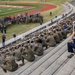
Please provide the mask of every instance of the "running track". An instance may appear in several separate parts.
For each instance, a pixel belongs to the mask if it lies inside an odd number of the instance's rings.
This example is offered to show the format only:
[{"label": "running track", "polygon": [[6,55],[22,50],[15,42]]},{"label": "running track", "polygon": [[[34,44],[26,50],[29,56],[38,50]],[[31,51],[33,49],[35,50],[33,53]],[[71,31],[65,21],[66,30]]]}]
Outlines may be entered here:
[{"label": "running track", "polygon": [[[41,4],[45,7],[44,8],[36,9],[37,10],[32,10],[28,12],[28,15],[33,14],[38,12],[42,12],[56,8],[57,6],[52,4],[40,3],[39,4]],[[34,3],[25,3],[28,4],[34,4]],[[20,14],[25,14],[23,13],[22,13]],[[35,3],[36,4],[37,4],[39,3]],[[12,15],[11,17],[13,17]]]},{"label": "running track", "polygon": [[29,14],[33,14],[37,12],[42,12],[53,9],[57,7],[57,6],[50,4],[41,4],[44,5],[44,8],[41,8],[37,10],[34,10],[27,13]]}]

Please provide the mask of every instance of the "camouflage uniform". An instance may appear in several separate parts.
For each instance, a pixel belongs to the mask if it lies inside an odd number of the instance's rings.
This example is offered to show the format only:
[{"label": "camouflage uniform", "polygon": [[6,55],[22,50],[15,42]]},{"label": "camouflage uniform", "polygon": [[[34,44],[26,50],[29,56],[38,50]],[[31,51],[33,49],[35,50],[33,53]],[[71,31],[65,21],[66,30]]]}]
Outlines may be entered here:
[{"label": "camouflage uniform", "polygon": [[10,71],[14,71],[18,68],[18,64],[15,62],[15,58],[8,53],[7,52],[6,57],[1,66],[4,71],[6,72],[7,70]]},{"label": "camouflage uniform", "polygon": [[5,58],[5,55],[1,53],[3,52],[0,51],[0,66],[2,64]]},{"label": "camouflage uniform", "polygon": [[35,43],[31,38],[29,45],[30,49],[32,50],[35,44]]},{"label": "camouflage uniform", "polygon": [[53,35],[48,33],[47,40],[46,41],[48,46],[51,47],[55,46],[56,44],[56,42]]},{"label": "camouflage uniform", "polygon": [[53,34],[54,38],[56,42],[56,43],[60,43],[60,38],[58,34],[56,33],[56,29]]},{"label": "camouflage uniform", "polygon": [[67,34],[66,30],[61,30],[62,36],[63,34],[63,39],[66,39],[67,38]]},{"label": "camouflage uniform", "polygon": [[14,47],[8,49],[10,55],[13,55],[14,53],[14,49],[15,51]]},{"label": "camouflage uniform", "polygon": [[23,48],[18,48],[20,49],[17,49],[13,52],[15,52],[15,57],[17,61],[21,60],[21,53],[22,55],[21,50]]},{"label": "camouflage uniform", "polygon": [[31,62],[35,60],[35,57],[33,51],[32,53],[32,49],[31,51],[28,46],[24,46],[26,47],[22,50],[22,56],[21,57],[23,66],[24,64],[24,59],[25,59]]},{"label": "camouflage uniform", "polygon": [[38,55],[39,56],[43,55],[43,47],[41,43],[36,43],[33,49],[34,54]]},{"label": "camouflage uniform", "polygon": [[41,40],[42,38],[42,44],[44,48],[45,46],[47,50],[48,46],[47,48],[46,38],[46,35],[42,34],[40,36]]},{"label": "camouflage uniform", "polygon": [[60,32],[58,28],[56,33],[59,35],[60,40],[63,40],[62,34],[61,30]]}]

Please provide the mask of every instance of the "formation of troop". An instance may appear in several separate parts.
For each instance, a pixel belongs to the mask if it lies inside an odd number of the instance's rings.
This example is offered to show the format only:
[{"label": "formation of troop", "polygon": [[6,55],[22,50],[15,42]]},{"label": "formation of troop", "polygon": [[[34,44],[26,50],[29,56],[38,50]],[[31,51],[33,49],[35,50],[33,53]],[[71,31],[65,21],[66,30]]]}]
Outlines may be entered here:
[{"label": "formation of troop", "polygon": [[11,16],[5,17],[0,19],[0,29],[1,33],[6,33],[6,28],[8,25],[21,24],[35,23],[40,23],[40,26],[43,22],[43,16],[40,15],[40,12],[37,12],[37,13],[29,15],[28,13],[22,14],[24,15],[20,14],[16,15],[12,17]]},{"label": "formation of troop", "polygon": [[[44,54],[44,50],[48,49],[50,47],[54,47],[62,41],[62,40],[67,38],[68,32],[69,34],[72,30],[72,22],[73,22],[75,17],[74,14],[64,20],[62,20],[62,21],[58,23],[59,24],[54,26],[41,30],[36,32],[32,34],[31,34],[24,39],[25,40],[20,43],[21,44],[12,45],[14,46],[9,46],[8,48],[3,50],[3,48],[0,52],[0,67],[4,70],[2,71],[7,72],[7,70],[10,71],[14,71],[18,69],[18,66],[23,66],[25,63],[24,59],[25,60],[27,60],[29,62],[36,61],[34,60],[38,57],[35,57],[35,55],[40,56]],[[20,65],[19,63],[18,65],[17,61],[21,61]]]},{"label": "formation of troop", "polygon": [[29,15],[27,14],[29,13],[25,13],[24,15],[19,14],[13,17],[11,21],[12,24],[17,24],[24,23],[28,24],[29,23],[38,23],[42,24],[43,22],[43,16],[40,15],[40,12],[37,12],[37,13]]}]

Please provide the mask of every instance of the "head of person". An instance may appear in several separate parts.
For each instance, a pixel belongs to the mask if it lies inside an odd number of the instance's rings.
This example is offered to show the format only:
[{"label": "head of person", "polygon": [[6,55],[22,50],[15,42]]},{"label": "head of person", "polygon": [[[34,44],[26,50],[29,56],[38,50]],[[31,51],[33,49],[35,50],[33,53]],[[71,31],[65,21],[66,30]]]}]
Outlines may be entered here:
[{"label": "head of person", "polygon": [[12,50],[15,50],[15,46],[12,46]]},{"label": "head of person", "polygon": [[56,29],[53,29],[53,32],[56,33]]},{"label": "head of person", "polygon": [[28,49],[29,48],[28,45],[25,45],[25,48]]},{"label": "head of person", "polygon": [[10,55],[10,53],[8,52],[6,52],[5,57],[9,57]]}]

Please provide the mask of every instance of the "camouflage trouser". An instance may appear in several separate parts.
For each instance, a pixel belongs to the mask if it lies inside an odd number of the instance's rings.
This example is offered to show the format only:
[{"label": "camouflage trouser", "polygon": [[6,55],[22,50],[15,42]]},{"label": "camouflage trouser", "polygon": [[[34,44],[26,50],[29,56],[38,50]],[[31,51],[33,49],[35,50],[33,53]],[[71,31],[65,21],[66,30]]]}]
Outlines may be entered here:
[{"label": "camouflage trouser", "polygon": [[48,47],[52,47],[56,46],[56,43],[53,44],[48,42],[47,45]]},{"label": "camouflage trouser", "polygon": [[63,39],[66,39],[67,38],[67,34],[63,34]]},{"label": "camouflage trouser", "polygon": [[43,55],[43,51],[39,52],[35,52],[35,54],[39,56]]},{"label": "camouflage trouser", "polygon": [[48,48],[47,43],[42,43],[43,47],[46,47],[46,50]]},{"label": "camouflage trouser", "polygon": [[26,57],[28,56],[22,55],[22,59],[21,57],[22,61],[22,63],[24,63],[24,59],[25,59],[30,62],[34,61],[35,59],[35,57],[31,58],[33,59]]},{"label": "camouflage trouser", "polygon": [[1,29],[1,33],[3,33],[3,29]]},{"label": "camouflage trouser", "polygon": [[58,34],[60,38],[60,40],[63,40],[62,34]]},{"label": "camouflage trouser", "polygon": [[18,66],[18,64],[14,65],[13,68],[10,68],[6,65],[2,64],[1,67],[2,69],[10,71],[14,71],[17,70]]},{"label": "camouflage trouser", "polygon": [[57,44],[60,43],[60,38],[55,38],[55,40]]},{"label": "camouflage trouser", "polygon": [[42,21],[40,19],[40,25],[42,25]]},{"label": "camouflage trouser", "polygon": [[29,20],[29,19],[26,18],[25,23],[28,24]]},{"label": "camouflage trouser", "polygon": [[17,24],[22,23],[21,20],[17,20]]},{"label": "camouflage trouser", "polygon": [[3,64],[2,63],[1,68],[6,69],[7,69],[7,66]]}]

